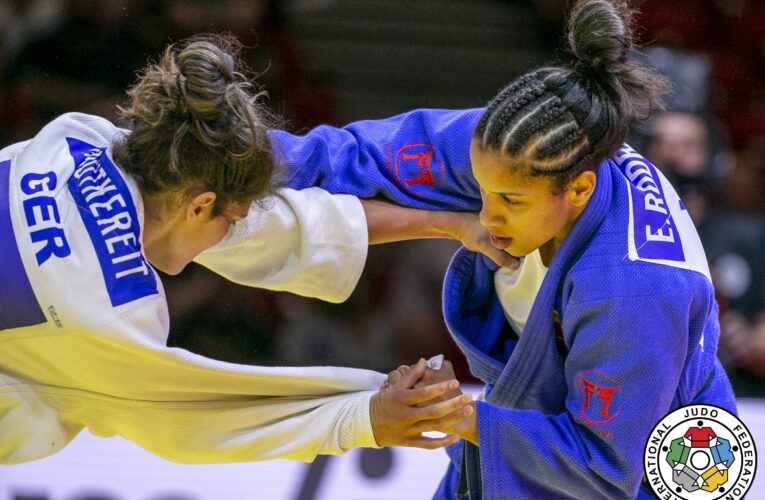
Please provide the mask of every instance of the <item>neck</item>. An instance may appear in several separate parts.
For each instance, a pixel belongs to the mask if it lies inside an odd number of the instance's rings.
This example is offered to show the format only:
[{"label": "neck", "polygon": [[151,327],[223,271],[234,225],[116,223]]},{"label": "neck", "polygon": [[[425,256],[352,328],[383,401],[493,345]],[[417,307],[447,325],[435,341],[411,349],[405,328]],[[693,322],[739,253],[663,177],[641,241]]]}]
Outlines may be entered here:
[{"label": "neck", "polygon": [[172,223],[177,214],[171,214],[168,208],[167,198],[162,196],[142,193],[142,197],[144,206],[144,225],[143,230],[142,243],[147,259],[151,262],[154,256],[158,255],[168,239],[170,235],[170,230],[173,225]]}]

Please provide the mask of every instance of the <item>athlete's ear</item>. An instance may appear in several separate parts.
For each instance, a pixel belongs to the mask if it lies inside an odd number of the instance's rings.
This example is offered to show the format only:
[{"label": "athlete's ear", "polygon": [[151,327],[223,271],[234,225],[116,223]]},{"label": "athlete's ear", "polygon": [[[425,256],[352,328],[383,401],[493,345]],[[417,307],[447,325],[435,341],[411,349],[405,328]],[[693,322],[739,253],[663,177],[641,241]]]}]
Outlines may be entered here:
[{"label": "athlete's ear", "polygon": [[568,187],[567,194],[571,205],[579,207],[585,206],[588,202],[594,191],[596,185],[597,179],[595,172],[591,171],[584,171],[571,180]]},{"label": "athlete's ear", "polygon": [[186,218],[192,220],[196,219],[207,220],[212,216],[214,205],[216,198],[216,193],[209,191],[205,191],[193,197],[187,206],[186,211]]}]

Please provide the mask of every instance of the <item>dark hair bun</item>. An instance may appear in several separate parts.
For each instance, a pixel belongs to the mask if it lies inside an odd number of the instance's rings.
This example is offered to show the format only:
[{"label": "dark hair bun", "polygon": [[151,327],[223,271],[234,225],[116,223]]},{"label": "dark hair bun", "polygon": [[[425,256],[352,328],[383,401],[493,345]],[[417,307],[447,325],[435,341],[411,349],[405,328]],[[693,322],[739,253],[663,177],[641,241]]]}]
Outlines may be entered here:
[{"label": "dark hair bun", "polygon": [[579,0],[573,8],[569,21],[569,30],[568,39],[570,49],[577,59],[576,69],[580,71],[595,70],[612,70],[625,62],[632,47],[631,17],[629,8],[623,0]]},{"label": "dark hair bun", "polygon": [[203,38],[193,39],[178,49],[175,58],[178,69],[177,83],[179,92],[189,110],[200,119],[215,119],[218,112],[230,112],[225,103],[227,93],[236,92],[236,88],[249,86],[244,77],[238,73],[236,56],[240,48],[234,39],[219,36],[214,41]]}]

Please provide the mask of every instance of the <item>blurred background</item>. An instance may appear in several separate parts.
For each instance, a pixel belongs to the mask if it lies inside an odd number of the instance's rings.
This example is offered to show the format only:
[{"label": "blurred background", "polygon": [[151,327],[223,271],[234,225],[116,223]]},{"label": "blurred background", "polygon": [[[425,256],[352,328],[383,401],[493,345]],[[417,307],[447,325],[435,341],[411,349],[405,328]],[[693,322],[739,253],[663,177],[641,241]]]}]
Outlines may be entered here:
[{"label": "blurred background", "polygon": [[[0,0],[0,146],[30,138],[48,121],[64,111],[82,111],[116,119],[115,107],[148,59],[155,59],[166,44],[199,32],[233,31],[249,48],[244,56],[269,95],[269,106],[286,118],[289,131],[300,132],[320,123],[340,125],[362,118],[381,118],[418,107],[460,108],[482,106],[513,78],[556,57],[562,48],[566,0]],[[675,87],[667,99],[667,111],[635,126],[629,142],[665,172],[678,189],[701,234],[713,272],[720,307],[722,331],[719,354],[740,397],[765,397],[765,84],[765,3],[757,0],[636,0],[642,12],[637,20],[642,48],[639,57],[668,76]],[[363,278],[349,301],[339,305],[237,286],[193,264],[178,277],[163,276],[171,311],[171,344],[220,360],[267,365],[343,365],[387,371],[439,352],[454,360],[460,379],[474,383],[444,326],[440,311],[440,285],[455,243],[433,240],[371,248]]]}]

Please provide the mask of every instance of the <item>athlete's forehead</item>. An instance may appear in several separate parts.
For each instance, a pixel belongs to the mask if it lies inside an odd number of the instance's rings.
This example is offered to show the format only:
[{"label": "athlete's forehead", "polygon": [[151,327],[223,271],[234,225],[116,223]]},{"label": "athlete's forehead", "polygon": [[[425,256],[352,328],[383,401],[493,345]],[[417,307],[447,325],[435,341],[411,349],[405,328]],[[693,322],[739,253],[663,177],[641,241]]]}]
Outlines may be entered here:
[{"label": "athlete's forehead", "polygon": [[542,177],[537,177],[524,174],[527,170],[514,159],[495,150],[481,147],[479,141],[475,140],[471,142],[470,155],[473,174],[480,187],[487,192],[516,197],[529,197],[544,193],[549,190],[549,179]]}]

